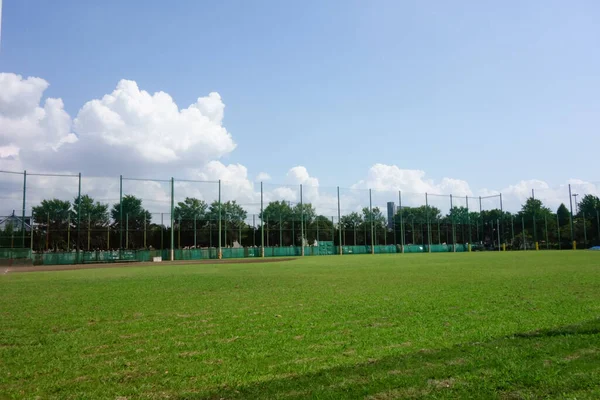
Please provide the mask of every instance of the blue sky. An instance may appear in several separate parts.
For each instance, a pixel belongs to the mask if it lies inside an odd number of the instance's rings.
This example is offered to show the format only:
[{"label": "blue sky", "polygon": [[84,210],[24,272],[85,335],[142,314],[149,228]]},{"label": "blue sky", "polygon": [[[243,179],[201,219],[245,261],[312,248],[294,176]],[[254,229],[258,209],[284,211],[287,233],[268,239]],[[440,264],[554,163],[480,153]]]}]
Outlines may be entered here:
[{"label": "blue sky", "polygon": [[598,180],[595,164],[599,146],[600,100],[600,2],[530,1],[526,2],[276,1],[56,1],[4,0],[0,71],[39,77],[50,83],[43,96],[61,98],[69,115],[75,117],[83,104],[111,92],[120,79],[134,80],[142,90],[168,92],[182,109],[212,91],[219,92],[225,104],[225,125],[238,147],[222,157],[221,162],[245,164],[252,176],[267,171],[275,182],[283,180],[289,168],[301,164],[324,185],[350,185],[364,178],[371,165],[378,163],[425,171],[432,180],[447,177],[467,180],[472,187],[502,188],[525,179],[541,179],[555,185],[572,178]]}]

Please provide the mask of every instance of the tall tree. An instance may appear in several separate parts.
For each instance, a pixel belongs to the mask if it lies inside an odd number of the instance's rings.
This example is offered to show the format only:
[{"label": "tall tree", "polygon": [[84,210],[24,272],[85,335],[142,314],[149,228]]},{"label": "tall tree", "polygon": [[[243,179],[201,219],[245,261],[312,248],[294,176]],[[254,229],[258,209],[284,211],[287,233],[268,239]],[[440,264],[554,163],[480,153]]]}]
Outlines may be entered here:
[{"label": "tall tree", "polygon": [[541,200],[530,197],[526,201],[518,215],[524,217],[526,221],[532,219],[535,214],[536,219],[543,219],[544,216],[551,216],[552,214],[551,210],[548,207],[544,206]]},{"label": "tall tree", "polygon": [[596,218],[596,213],[600,211],[600,198],[594,195],[586,194],[581,200],[578,204],[578,217],[582,217],[584,213],[587,219]]},{"label": "tall tree", "polygon": [[[221,222],[230,225],[238,227],[243,224],[247,216],[247,212],[235,201],[228,201],[224,203],[221,203]],[[211,221],[218,222],[219,210],[219,205],[218,201],[214,201],[210,206],[208,212],[209,217]]]},{"label": "tall tree", "polygon": [[52,199],[50,200],[43,200],[40,205],[32,207],[32,210],[34,219],[39,226],[46,227],[49,221],[51,229],[60,226],[66,226],[67,222],[69,219],[71,208],[71,203],[67,200]]},{"label": "tall tree", "polygon": [[345,215],[341,217],[341,225],[343,230],[352,230],[358,227],[363,221],[362,216],[356,212],[352,212],[352,213]]},{"label": "tall tree", "polygon": [[[132,195],[125,195],[122,200],[123,204],[123,227],[127,226],[129,230],[135,230],[142,229],[145,223],[150,225],[151,217],[151,213],[143,208],[142,204],[142,200]],[[111,216],[113,220],[113,226],[119,227],[121,222],[120,203],[115,203],[111,210]]]},{"label": "tall tree", "polygon": [[275,201],[271,202],[264,208],[263,213],[259,213],[259,218],[264,220],[267,223],[274,226],[279,224],[280,219],[284,225],[292,219],[292,215],[294,211],[287,201]]},{"label": "tall tree", "polygon": [[194,220],[196,220],[196,226],[199,227],[206,218],[208,207],[205,201],[195,198],[186,197],[184,201],[177,204],[174,209],[174,219],[177,224],[181,223],[182,229],[193,229],[194,224]]},{"label": "tall tree", "polygon": [[32,208],[33,217],[38,226],[47,232],[48,246],[55,249],[67,247],[66,243],[68,224],[71,212],[71,202],[57,199],[43,200],[41,204]]},{"label": "tall tree", "polygon": [[378,207],[374,207],[371,211],[367,206],[362,209],[362,216],[363,222],[370,225],[372,221],[374,227],[380,228],[386,226],[386,218]]},{"label": "tall tree", "polygon": [[81,215],[80,221],[82,228],[88,228],[88,224],[91,229],[107,226],[109,222],[108,204],[97,202],[95,202],[93,198],[86,194],[81,196],[81,205],[79,208],[79,198],[77,197],[73,200],[72,215],[71,219],[75,225],[78,218],[78,212],[80,209]]},{"label": "tall tree", "polygon": [[558,207],[557,212],[559,224],[561,227],[566,225],[569,224],[570,220],[570,213],[564,203],[560,203],[562,204]]}]

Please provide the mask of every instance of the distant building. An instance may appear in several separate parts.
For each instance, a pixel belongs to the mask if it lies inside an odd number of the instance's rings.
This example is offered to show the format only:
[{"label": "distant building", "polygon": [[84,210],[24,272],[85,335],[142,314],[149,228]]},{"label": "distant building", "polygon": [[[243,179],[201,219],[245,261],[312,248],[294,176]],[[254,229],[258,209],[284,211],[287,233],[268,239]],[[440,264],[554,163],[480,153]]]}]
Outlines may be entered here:
[{"label": "distant building", "polygon": [[[16,231],[20,231],[22,224],[22,217],[16,216],[14,210],[11,216],[5,217],[0,217],[0,230],[5,230],[12,225],[12,229]],[[24,227],[26,232],[29,232],[31,229],[30,222],[30,218],[26,217],[24,221],[25,222]]]},{"label": "distant building", "polygon": [[388,202],[387,205],[387,223],[388,229],[393,229],[394,225],[394,217],[396,213],[396,206],[394,202]]}]

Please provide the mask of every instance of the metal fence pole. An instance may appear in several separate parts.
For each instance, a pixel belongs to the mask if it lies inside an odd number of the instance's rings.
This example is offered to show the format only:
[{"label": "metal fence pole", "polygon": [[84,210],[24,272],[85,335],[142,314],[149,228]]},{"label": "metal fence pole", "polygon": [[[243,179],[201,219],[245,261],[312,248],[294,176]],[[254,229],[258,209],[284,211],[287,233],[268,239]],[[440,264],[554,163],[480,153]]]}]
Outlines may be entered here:
[{"label": "metal fence pole", "polygon": [[370,216],[371,236],[371,254],[375,254],[374,249],[374,229],[373,222],[372,199],[372,192],[370,188],[369,190],[369,204]]},{"label": "metal fence pole", "polygon": [[342,231],[341,215],[340,200],[340,190],[338,185],[337,190],[337,197],[338,203],[337,201],[338,215],[338,230],[339,250],[339,254],[343,256]]},{"label": "metal fence pole", "polygon": [[80,233],[81,235],[81,173],[78,173],[78,193],[77,226],[77,250],[76,248],[77,256],[77,262],[81,262],[79,258],[80,249],[79,248],[81,244],[80,242],[81,240]]},{"label": "metal fence pole", "polygon": [[[505,237],[504,234],[504,221],[503,204],[502,193],[499,194],[500,202],[500,212],[501,210],[500,224],[501,238],[503,242]],[[505,248],[504,243],[498,245],[502,245],[505,251]]]},{"label": "metal fence pole", "polygon": [[478,241],[483,242],[483,240],[482,240],[485,236],[484,228],[484,224],[482,210],[482,199],[480,195],[479,198],[479,211],[480,209],[479,215],[479,219],[481,223],[481,236],[480,238],[479,231],[479,224],[478,222],[477,229],[477,235]]},{"label": "metal fence pole", "polygon": [[260,198],[261,202],[261,218],[260,216],[261,222],[261,257],[263,258],[265,257],[264,240],[264,210],[263,205],[264,207],[263,200],[263,182],[261,182],[261,194]]},{"label": "metal fence pole", "polygon": [[171,215],[171,219],[170,217],[171,223],[171,246],[170,257],[171,261],[174,261],[174,208],[174,179],[172,176],[171,181],[171,211],[170,209]]},{"label": "metal fence pole", "polygon": [[222,228],[221,224],[222,222],[222,218],[221,211],[222,213],[221,196],[221,181],[219,178],[218,185],[218,251],[217,258],[220,259],[222,258]]},{"label": "metal fence pole", "polygon": [[452,230],[452,244],[453,252],[456,252],[456,236],[455,225],[453,207],[453,197],[451,193],[450,196],[450,211]]},{"label": "metal fence pole", "polygon": [[500,240],[501,239],[500,230],[500,219],[497,219],[497,227],[498,245],[498,250],[500,253],[501,249]]},{"label": "metal fence pole", "polygon": [[[26,203],[26,187],[27,171],[25,170],[23,174],[23,192],[22,213],[21,227],[22,235],[22,248],[25,248],[25,225]],[[32,227],[30,224],[30,229],[32,229]]]},{"label": "metal fence pole", "polygon": [[404,253],[405,240],[404,227],[403,219],[402,200],[402,195],[400,190],[399,193],[399,204],[400,224],[400,233],[401,237],[402,253]]},{"label": "metal fence pole", "polygon": [[120,234],[119,249],[121,250],[123,246],[123,177],[124,176],[120,175],[120,187],[119,214],[119,228]]},{"label": "metal fence pole", "polygon": [[468,231],[469,237],[468,245],[468,249],[469,253],[471,251],[472,239],[472,228],[470,218],[469,205],[468,200],[468,196],[465,196],[466,200],[467,216]]},{"label": "metal fence pole", "polygon": [[303,194],[303,187],[301,183],[300,186],[300,197],[301,213],[300,217],[301,227],[301,256],[304,256],[304,219]]},{"label": "metal fence pole", "polygon": [[430,212],[428,202],[428,195],[429,194],[425,193],[426,205],[426,222],[427,230],[428,252],[431,253],[431,237],[430,218]]},{"label": "metal fence pole", "polygon": [[[533,238],[535,249],[538,250],[539,248],[537,237],[536,220],[535,206],[535,202],[534,201],[533,206],[534,206],[532,212],[533,210]],[[532,199],[535,200],[534,188],[533,190],[532,188]]]},{"label": "metal fence pole", "polygon": [[569,191],[570,209],[570,222],[571,240],[574,251],[576,248],[576,243],[574,235],[574,226],[573,213],[572,194],[571,190],[571,186],[569,183],[568,187]]}]

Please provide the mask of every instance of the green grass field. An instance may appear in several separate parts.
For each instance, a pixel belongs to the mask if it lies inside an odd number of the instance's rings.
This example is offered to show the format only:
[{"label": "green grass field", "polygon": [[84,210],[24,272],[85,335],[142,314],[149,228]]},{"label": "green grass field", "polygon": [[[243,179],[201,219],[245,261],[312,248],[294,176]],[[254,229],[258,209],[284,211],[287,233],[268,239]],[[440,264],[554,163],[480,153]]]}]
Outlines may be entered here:
[{"label": "green grass field", "polygon": [[29,273],[0,274],[0,398],[104,399],[297,398],[360,398],[381,399],[404,398],[600,398],[600,252],[541,252],[511,253],[427,254],[310,257],[282,263],[160,266]]}]

